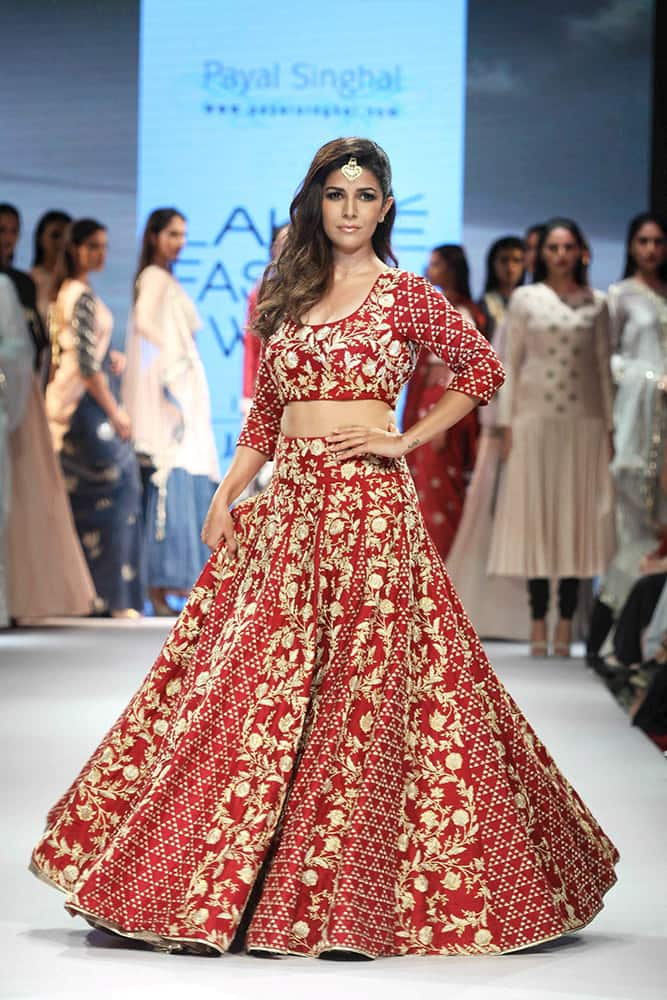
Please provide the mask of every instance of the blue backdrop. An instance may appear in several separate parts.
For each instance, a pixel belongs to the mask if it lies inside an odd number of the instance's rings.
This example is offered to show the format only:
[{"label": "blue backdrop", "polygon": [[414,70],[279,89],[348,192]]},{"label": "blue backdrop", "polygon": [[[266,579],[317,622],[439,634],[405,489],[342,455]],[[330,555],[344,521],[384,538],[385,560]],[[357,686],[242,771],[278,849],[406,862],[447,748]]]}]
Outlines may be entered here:
[{"label": "blue backdrop", "polygon": [[138,224],[158,205],[176,205],[189,219],[189,243],[175,272],[195,300],[206,324],[198,341],[209,379],[217,440],[223,466],[228,462],[238,433],[243,329],[248,293],[266,265],[272,226],[286,221],[289,203],[317,147],[340,135],[365,135],[379,142],[391,157],[398,208],[394,242],[401,266],[421,272],[431,246],[444,240],[459,241],[462,227],[466,25],[466,0],[415,0],[409,5],[392,0],[340,0],[326,12],[318,5],[292,0],[277,5],[254,0],[232,5],[214,0],[143,0],[141,19],[139,129]]}]

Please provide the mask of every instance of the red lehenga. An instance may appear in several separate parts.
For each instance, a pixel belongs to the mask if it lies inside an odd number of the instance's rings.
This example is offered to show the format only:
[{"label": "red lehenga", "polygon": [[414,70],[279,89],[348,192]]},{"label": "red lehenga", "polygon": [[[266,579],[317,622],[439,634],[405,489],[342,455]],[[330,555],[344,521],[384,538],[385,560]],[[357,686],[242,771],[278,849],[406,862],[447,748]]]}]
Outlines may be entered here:
[{"label": "red lehenga", "polygon": [[243,936],[246,948],[314,956],[333,949],[379,955],[507,952],[583,927],[597,913],[614,878],[615,849],[552,760],[492,671],[422,521],[406,463],[370,457],[340,462],[321,438],[285,439],[278,430],[283,403],[296,398],[382,398],[393,403],[422,343],[441,353],[456,375],[452,387],[487,401],[503,379],[499,362],[487,342],[420,278],[394,269],[383,272],[363,306],[340,323],[305,327],[286,321],[266,345],[253,408],[239,441],[275,457],[275,474],[266,492],[238,504],[233,512],[240,554],[231,561],[221,548],[213,553],[148,678],[67,793],[49,813],[47,830],[33,854],[33,870],[67,893],[66,907],[97,925],[164,947],[227,950]]}]

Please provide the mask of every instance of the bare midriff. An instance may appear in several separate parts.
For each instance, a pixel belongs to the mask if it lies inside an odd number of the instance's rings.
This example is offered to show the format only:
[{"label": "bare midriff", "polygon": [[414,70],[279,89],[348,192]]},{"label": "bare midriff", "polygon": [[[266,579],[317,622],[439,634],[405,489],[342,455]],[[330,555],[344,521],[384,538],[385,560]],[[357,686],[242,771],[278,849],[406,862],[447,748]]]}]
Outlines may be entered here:
[{"label": "bare midriff", "polygon": [[281,433],[287,437],[323,437],[342,427],[360,426],[387,429],[390,422],[395,422],[394,410],[385,402],[378,400],[350,400],[346,401],[314,400],[308,401],[292,402],[286,405],[283,411],[281,423]]}]

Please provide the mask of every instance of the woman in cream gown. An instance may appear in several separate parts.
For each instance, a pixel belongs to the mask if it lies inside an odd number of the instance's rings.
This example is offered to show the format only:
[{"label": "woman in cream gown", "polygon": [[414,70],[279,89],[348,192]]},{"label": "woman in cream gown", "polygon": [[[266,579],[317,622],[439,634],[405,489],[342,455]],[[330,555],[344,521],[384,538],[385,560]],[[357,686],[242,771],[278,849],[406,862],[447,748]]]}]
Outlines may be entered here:
[{"label": "woman in cream gown", "polygon": [[569,656],[574,612],[578,601],[579,580],[603,574],[614,552],[613,488],[609,470],[612,417],[609,328],[605,297],[588,286],[583,261],[584,238],[575,223],[566,219],[552,219],[546,226],[539,247],[535,284],[515,290],[507,311],[505,355],[510,379],[500,421],[505,429],[503,449],[508,458],[493,527],[489,564],[490,573],[528,579],[532,622],[531,635],[532,653],[539,656],[547,654],[546,620],[551,579],[559,579],[559,618],[555,631],[553,651],[560,656]]}]

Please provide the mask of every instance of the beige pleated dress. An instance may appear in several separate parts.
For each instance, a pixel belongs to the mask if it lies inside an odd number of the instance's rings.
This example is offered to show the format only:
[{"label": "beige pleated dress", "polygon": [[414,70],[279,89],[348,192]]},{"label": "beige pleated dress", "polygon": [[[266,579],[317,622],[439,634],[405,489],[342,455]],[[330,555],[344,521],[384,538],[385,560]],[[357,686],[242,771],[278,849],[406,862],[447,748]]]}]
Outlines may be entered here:
[{"label": "beige pleated dress", "polygon": [[612,422],[612,395],[609,322],[604,294],[592,290],[590,300],[575,307],[560,298],[547,284],[540,283],[515,290],[510,301],[505,321],[506,363],[509,373],[509,391],[502,401],[498,422],[512,427],[513,445],[500,487],[492,534],[488,567],[492,574],[533,578],[594,577],[604,572],[615,550],[612,478],[609,469]]}]

